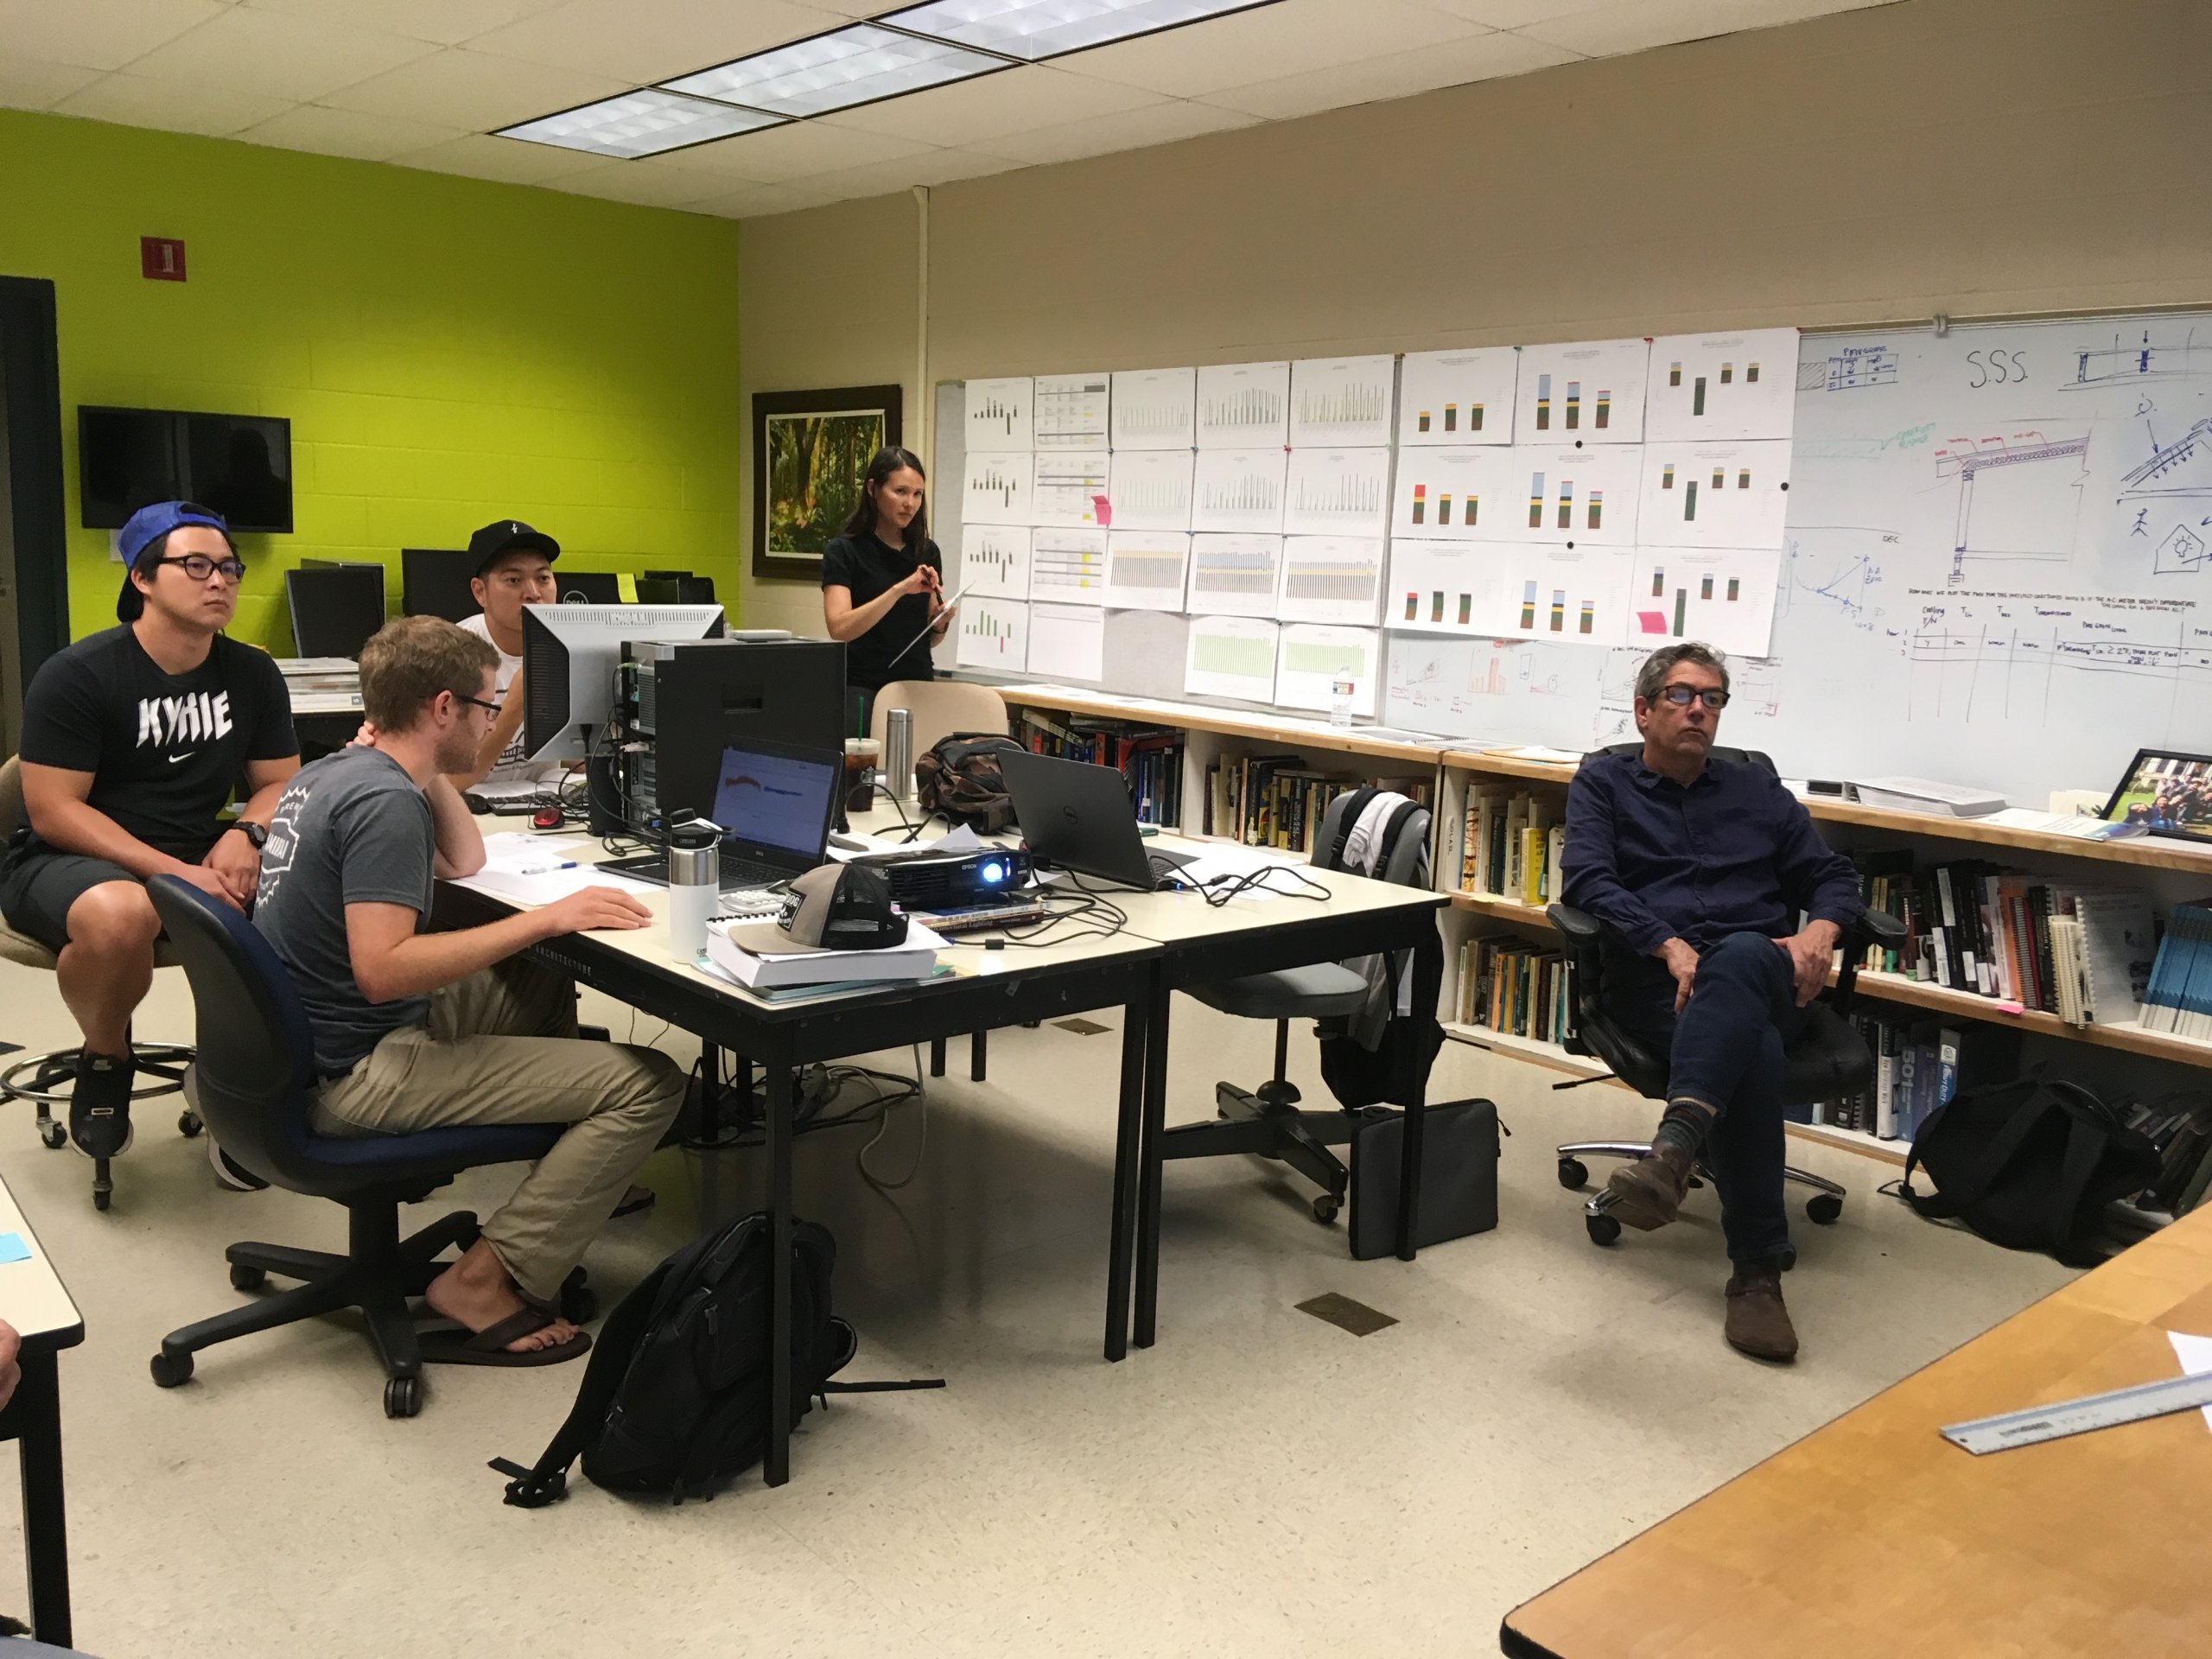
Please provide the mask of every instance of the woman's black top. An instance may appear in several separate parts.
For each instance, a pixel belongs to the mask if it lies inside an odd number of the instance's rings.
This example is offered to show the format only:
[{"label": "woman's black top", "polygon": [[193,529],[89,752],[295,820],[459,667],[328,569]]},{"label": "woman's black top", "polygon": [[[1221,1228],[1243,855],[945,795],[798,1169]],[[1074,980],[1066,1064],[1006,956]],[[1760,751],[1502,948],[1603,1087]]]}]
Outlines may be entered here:
[{"label": "woman's black top", "polygon": [[[930,680],[933,676],[929,626],[931,601],[926,592],[903,594],[872,628],[846,643],[848,684],[872,690],[898,680]],[[833,539],[823,550],[821,585],[847,587],[855,608],[869,603],[910,575],[920,563],[943,571],[941,555],[935,542],[924,540],[919,559],[868,534]]]}]

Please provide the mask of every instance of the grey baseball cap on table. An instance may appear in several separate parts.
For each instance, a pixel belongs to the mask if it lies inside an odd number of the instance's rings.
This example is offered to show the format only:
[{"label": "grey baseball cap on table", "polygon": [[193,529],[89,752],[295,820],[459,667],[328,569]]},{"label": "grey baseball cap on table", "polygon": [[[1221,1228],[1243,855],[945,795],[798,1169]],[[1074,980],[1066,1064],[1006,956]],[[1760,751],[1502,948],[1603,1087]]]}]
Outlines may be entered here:
[{"label": "grey baseball cap on table", "polygon": [[892,948],[906,943],[908,920],[893,899],[888,878],[881,871],[861,866],[825,864],[793,879],[777,921],[730,927],[728,938],[742,950],[761,956]]},{"label": "grey baseball cap on table", "polygon": [[510,551],[520,550],[540,553],[550,562],[558,559],[561,547],[554,538],[518,520],[508,519],[488,524],[472,533],[467,550],[476,575],[480,577],[495,561]]}]

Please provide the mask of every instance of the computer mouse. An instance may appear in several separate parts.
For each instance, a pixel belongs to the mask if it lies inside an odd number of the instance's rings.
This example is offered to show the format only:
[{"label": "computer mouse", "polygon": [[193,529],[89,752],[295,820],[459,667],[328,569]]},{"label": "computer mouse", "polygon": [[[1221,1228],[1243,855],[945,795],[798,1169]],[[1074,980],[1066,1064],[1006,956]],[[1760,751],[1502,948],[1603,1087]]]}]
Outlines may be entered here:
[{"label": "computer mouse", "polygon": [[485,797],[474,791],[466,791],[463,796],[464,803],[473,815],[482,816],[489,814],[493,810],[491,802]]},{"label": "computer mouse", "polygon": [[535,812],[532,817],[533,826],[539,830],[552,830],[560,828],[565,823],[565,816],[562,809],[556,807],[544,807]]}]

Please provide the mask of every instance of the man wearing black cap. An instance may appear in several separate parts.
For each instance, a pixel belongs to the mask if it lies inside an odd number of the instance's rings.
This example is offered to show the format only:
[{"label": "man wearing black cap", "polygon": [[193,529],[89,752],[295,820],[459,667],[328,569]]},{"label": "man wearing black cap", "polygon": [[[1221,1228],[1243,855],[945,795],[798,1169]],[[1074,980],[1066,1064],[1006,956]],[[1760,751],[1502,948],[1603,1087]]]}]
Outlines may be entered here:
[{"label": "man wearing black cap", "polygon": [[[143,884],[154,874],[173,874],[243,910],[255,900],[261,846],[280,793],[300,764],[287,693],[273,658],[226,636],[244,571],[221,516],[193,503],[167,502],[139,510],[118,536],[126,572],[116,608],[120,626],[74,643],[41,665],[24,699],[21,774],[26,818],[0,862],[0,908],[10,925],[57,951],[60,988],[84,1036],[69,1116],[73,1140],[88,1156],[113,1157],[130,1144],[130,1017],[149,988],[159,923]],[[235,792],[243,804],[228,825],[217,816]]]},{"label": "man wearing black cap", "polygon": [[524,709],[521,680],[523,645],[522,612],[525,605],[554,603],[558,594],[551,567],[560,550],[557,541],[517,519],[487,524],[471,536],[468,550],[476,566],[471,590],[482,611],[459,626],[491,643],[499,655],[494,693],[501,706],[498,719],[479,748],[469,772],[448,775],[455,788],[466,791],[486,781],[497,786],[541,782],[540,771],[526,760],[522,728]]}]

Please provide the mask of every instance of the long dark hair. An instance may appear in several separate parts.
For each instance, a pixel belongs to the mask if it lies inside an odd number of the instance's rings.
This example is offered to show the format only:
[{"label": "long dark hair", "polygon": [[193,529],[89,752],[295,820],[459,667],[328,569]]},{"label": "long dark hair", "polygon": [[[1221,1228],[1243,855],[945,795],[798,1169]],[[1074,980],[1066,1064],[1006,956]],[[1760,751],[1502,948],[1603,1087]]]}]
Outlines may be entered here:
[{"label": "long dark hair", "polygon": [[[869,465],[860,498],[842,533],[855,537],[874,536],[878,518],[875,491],[899,469],[912,469],[926,481],[926,474],[918,457],[902,447],[889,444],[877,450]],[[918,558],[927,543],[926,499],[904,530],[904,549]]]}]

